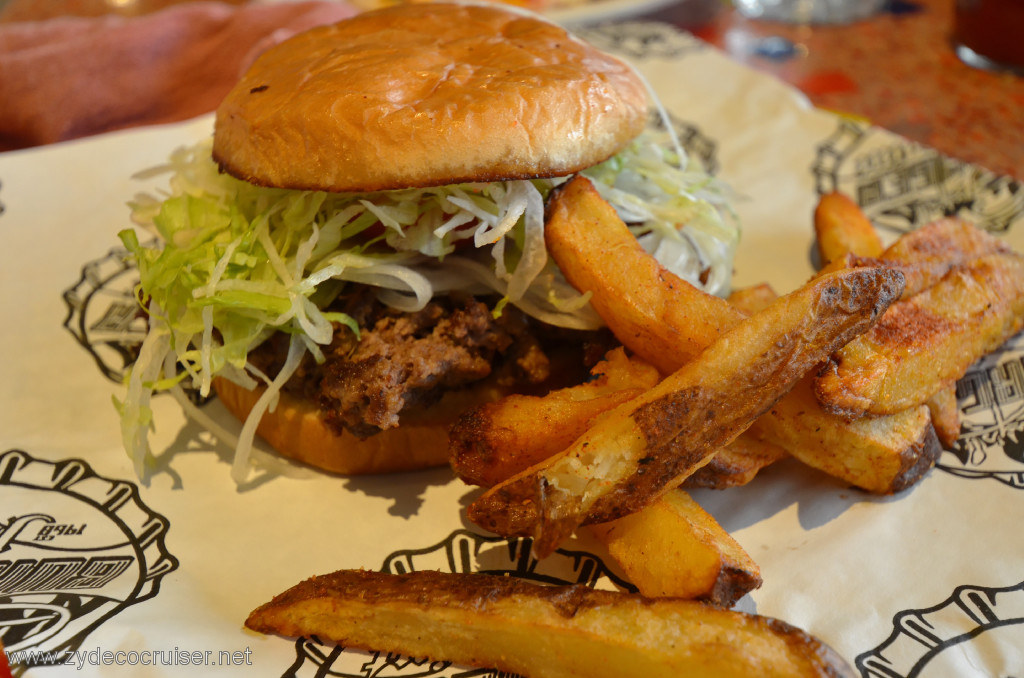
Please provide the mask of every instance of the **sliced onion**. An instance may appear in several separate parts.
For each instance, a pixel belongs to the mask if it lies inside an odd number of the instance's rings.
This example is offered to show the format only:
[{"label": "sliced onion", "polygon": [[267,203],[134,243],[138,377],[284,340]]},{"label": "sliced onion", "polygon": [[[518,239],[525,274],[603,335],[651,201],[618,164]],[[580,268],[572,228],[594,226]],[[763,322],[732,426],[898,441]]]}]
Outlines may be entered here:
[{"label": "sliced onion", "polygon": [[275,407],[282,387],[291,377],[299,366],[306,349],[303,341],[297,335],[292,335],[289,342],[289,348],[286,360],[280,372],[267,386],[254,405],[243,425],[235,451],[231,473],[232,478],[239,486],[248,479],[251,469],[249,462],[257,427],[264,414]]}]

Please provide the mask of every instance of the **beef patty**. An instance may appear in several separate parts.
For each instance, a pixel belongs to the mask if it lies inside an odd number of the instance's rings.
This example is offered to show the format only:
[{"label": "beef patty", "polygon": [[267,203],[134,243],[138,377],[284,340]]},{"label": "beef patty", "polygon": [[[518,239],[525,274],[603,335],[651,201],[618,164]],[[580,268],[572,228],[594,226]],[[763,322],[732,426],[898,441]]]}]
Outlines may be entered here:
[{"label": "beef patty", "polygon": [[[366,288],[333,304],[329,310],[348,313],[361,327],[359,336],[337,322],[332,343],[323,350],[325,360],[319,364],[309,354],[284,389],[319,404],[327,423],[336,430],[347,429],[361,438],[398,425],[400,413],[429,406],[446,392],[490,378],[510,392],[539,392],[584,378],[587,370],[615,343],[610,333],[563,330],[534,321],[513,307],[505,307],[500,314],[493,314],[485,301],[465,294],[436,298],[418,312],[406,313],[383,305]],[[279,332],[249,354],[250,363],[268,375],[275,376],[285,361],[289,338]]]}]

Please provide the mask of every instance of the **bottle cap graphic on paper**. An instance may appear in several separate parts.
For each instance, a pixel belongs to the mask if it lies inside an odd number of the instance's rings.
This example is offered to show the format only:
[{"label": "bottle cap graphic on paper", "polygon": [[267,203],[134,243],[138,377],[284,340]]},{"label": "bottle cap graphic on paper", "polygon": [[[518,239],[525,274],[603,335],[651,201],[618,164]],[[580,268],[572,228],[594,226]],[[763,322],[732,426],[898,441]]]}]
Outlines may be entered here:
[{"label": "bottle cap graphic on paper", "polygon": [[[958,587],[949,598],[930,608],[908,610],[898,613],[894,619],[894,629],[890,636],[876,648],[857,657],[855,663],[863,678],[942,678],[948,676],[978,675],[984,665],[985,675],[998,676],[1018,676],[1022,655],[1011,651],[1004,653],[986,653],[984,648],[1001,647],[1009,649],[1024,647],[1024,622],[1020,616],[1024,605],[1024,582],[1004,588],[969,586]],[[983,655],[989,662],[1003,660],[1004,666],[996,666],[981,660]]]},{"label": "bottle cap graphic on paper", "polygon": [[177,567],[177,561],[164,548],[167,520],[144,506],[133,483],[99,477],[84,461],[74,459],[55,462],[39,460],[18,449],[0,453],[0,603],[0,633],[7,651],[31,650],[39,656],[46,652],[57,661],[79,647],[89,632],[126,607],[157,595],[161,577]]},{"label": "bottle cap graphic on paper", "polygon": [[851,197],[876,226],[893,233],[907,232],[938,218],[957,216],[965,218],[984,230],[997,234],[1004,233],[1014,226],[1024,227],[1024,187],[1016,178],[999,176],[965,162],[945,156],[934,149],[904,141],[861,122],[841,118],[832,134],[818,145],[816,159],[812,168],[818,194],[839,191]]},{"label": "bottle cap graphic on paper", "polygon": [[937,468],[962,478],[974,480],[995,480],[1014,488],[1024,489],[1024,393],[1020,387],[1024,382],[1024,335],[1018,335],[1010,340],[997,352],[983,358],[972,366],[957,384],[957,399],[960,407],[961,425],[960,435],[953,449],[940,458]]}]

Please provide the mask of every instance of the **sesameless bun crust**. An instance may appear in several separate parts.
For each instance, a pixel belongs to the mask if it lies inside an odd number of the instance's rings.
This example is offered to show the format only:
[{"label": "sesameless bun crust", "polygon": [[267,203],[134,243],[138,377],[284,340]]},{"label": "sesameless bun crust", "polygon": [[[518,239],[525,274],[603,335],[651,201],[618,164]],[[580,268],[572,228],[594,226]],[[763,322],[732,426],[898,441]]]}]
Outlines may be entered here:
[{"label": "sesameless bun crust", "polygon": [[642,82],[627,65],[568,35],[563,29],[545,21],[494,7],[447,4],[403,4],[307,31],[276,46],[261,55],[217,109],[213,157],[230,174],[255,184],[283,188],[355,192],[566,175],[588,167],[613,155],[642,130],[646,121],[646,91]]},{"label": "sesameless bun crust", "polygon": [[[508,393],[489,379],[471,386],[446,393],[439,402],[428,409],[403,418],[401,425],[365,438],[359,438],[347,431],[338,434],[329,427],[315,403],[281,392],[276,408],[263,414],[256,432],[282,456],[325,471],[349,475],[375,474],[415,470],[448,464],[448,430],[460,413],[472,405],[497,399]],[[219,400],[232,415],[244,422],[263,391],[262,387],[256,390],[249,390],[221,377],[213,379],[213,386]]]}]

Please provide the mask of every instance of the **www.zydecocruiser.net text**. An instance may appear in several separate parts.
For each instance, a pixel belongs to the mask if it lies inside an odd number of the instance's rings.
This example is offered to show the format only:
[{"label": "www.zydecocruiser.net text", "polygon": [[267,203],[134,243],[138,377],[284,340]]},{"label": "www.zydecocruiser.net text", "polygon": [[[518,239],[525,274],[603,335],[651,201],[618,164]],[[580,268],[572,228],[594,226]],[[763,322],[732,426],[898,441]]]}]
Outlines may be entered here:
[{"label": "www.zydecocruiser.net text", "polygon": [[33,651],[29,650],[7,652],[8,663],[12,666],[74,666],[80,670],[87,667],[111,667],[158,666],[173,667],[252,666],[252,650],[247,647],[241,650],[192,650],[175,647],[171,649],[137,650],[105,650],[98,648],[87,650],[70,650],[50,652]]}]

